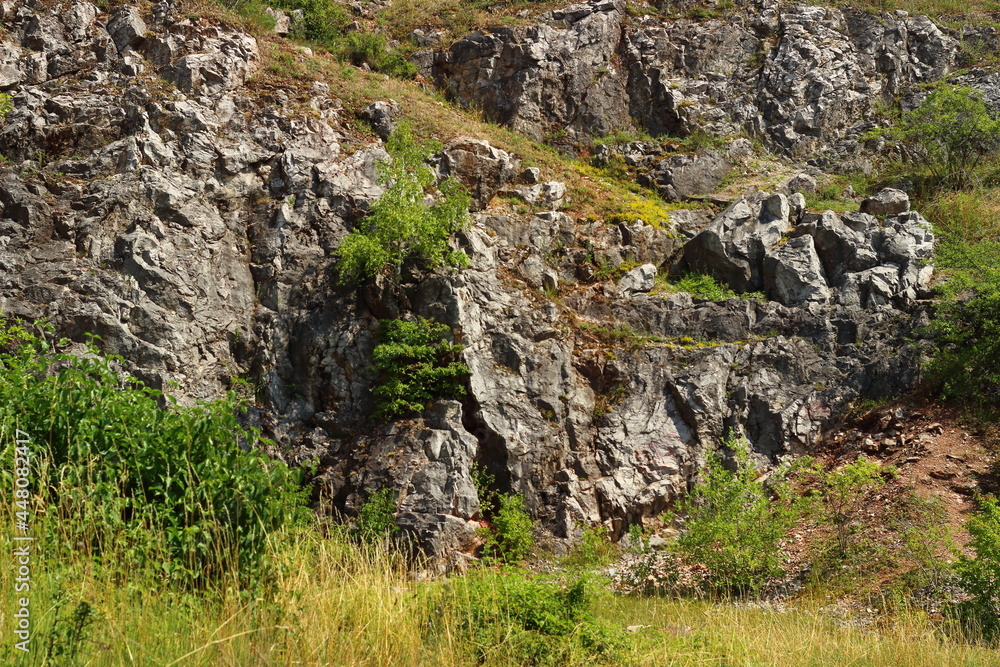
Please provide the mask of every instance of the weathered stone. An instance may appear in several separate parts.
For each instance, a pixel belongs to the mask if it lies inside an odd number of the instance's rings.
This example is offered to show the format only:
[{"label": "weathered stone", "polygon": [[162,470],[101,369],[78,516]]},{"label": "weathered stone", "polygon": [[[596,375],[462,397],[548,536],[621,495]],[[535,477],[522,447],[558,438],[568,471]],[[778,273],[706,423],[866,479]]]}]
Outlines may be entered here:
[{"label": "weathered stone", "polygon": [[763,282],[768,294],[783,304],[792,306],[810,302],[827,303],[830,297],[830,292],[824,277],[822,268],[811,236],[801,236],[792,239],[769,252],[766,256],[764,262]]},{"label": "weathered stone", "polygon": [[617,290],[619,294],[626,295],[637,292],[648,292],[654,288],[657,271],[656,266],[652,264],[644,264],[629,271],[622,277],[618,284]]},{"label": "weathered stone", "polygon": [[889,188],[885,188],[872,197],[865,199],[860,206],[860,212],[869,214],[878,217],[897,215],[909,211],[910,204],[908,195],[903,191]]},{"label": "weathered stone", "polygon": [[443,151],[440,170],[443,177],[453,177],[468,188],[473,200],[472,210],[476,211],[485,208],[496,193],[517,175],[519,167],[519,161],[505,151],[492,147],[488,142],[460,136],[448,144]]},{"label": "weathered stone", "polygon": [[114,42],[119,52],[135,47],[144,40],[148,29],[136,7],[126,6],[116,11],[108,21],[107,30]]},{"label": "weathered stone", "polygon": [[365,121],[369,123],[376,133],[383,141],[387,140],[396,127],[396,122],[402,112],[400,105],[394,100],[377,101],[370,104],[361,112],[361,116]]}]

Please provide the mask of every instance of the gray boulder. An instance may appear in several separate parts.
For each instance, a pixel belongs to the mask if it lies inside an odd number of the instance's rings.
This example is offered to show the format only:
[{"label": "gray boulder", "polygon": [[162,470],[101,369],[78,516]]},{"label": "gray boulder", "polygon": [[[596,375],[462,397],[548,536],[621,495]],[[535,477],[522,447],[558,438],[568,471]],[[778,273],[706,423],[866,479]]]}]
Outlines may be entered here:
[{"label": "gray boulder", "polygon": [[111,36],[119,52],[123,51],[127,48],[134,48],[144,40],[148,29],[146,24],[141,17],[138,8],[130,6],[126,6],[113,13],[107,24],[107,31]]},{"label": "gray boulder", "polygon": [[396,127],[396,122],[402,112],[400,105],[394,100],[378,101],[369,104],[361,113],[362,119],[366,121],[383,141],[387,140]]},{"label": "gray boulder", "polygon": [[506,152],[491,146],[488,142],[467,137],[458,137],[450,142],[443,150],[439,168],[442,177],[453,177],[468,188],[472,197],[472,205],[471,210],[476,211],[484,209],[500,189],[515,178],[520,166],[519,160]]},{"label": "gray boulder", "polygon": [[864,200],[860,207],[860,212],[869,214],[878,217],[893,216],[905,213],[911,208],[908,195],[899,189],[885,188],[873,196]]},{"label": "gray boulder", "polygon": [[763,278],[764,287],[772,298],[786,305],[795,306],[810,302],[817,303],[827,303],[831,295],[823,274],[823,270],[811,236],[798,236],[772,250],[765,256]]}]

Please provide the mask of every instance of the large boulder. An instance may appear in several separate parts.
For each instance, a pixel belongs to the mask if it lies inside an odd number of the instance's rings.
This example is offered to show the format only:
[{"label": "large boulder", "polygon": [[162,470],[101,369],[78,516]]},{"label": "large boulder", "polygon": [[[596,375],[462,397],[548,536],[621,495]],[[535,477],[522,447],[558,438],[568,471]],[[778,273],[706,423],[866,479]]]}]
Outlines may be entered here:
[{"label": "large boulder", "polygon": [[795,306],[810,302],[827,303],[830,297],[830,292],[811,236],[803,235],[792,239],[769,252],[764,259],[763,283],[768,294],[776,300],[786,305]]},{"label": "large boulder", "polygon": [[499,190],[517,176],[520,166],[519,160],[505,151],[493,147],[488,142],[467,137],[458,137],[450,142],[443,150],[439,169],[442,177],[452,177],[467,187],[472,197],[472,211],[483,210]]}]

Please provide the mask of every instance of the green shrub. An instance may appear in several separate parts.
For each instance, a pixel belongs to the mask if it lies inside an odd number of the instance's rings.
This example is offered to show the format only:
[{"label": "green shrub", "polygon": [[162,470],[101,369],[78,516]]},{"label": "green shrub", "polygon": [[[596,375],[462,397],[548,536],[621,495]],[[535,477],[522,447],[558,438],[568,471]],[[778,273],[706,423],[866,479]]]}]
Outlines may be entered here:
[{"label": "green shrub", "polygon": [[342,37],[346,28],[352,20],[343,6],[331,0],[278,0],[274,6],[286,11],[303,10],[303,20],[292,23],[293,37],[311,41],[329,48],[334,48]]},{"label": "green shrub", "polygon": [[341,284],[350,284],[376,275],[388,265],[395,267],[397,275],[405,259],[413,257],[430,269],[444,265],[463,266],[468,265],[468,257],[461,252],[449,250],[450,235],[468,224],[469,195],[463,187],[451,178],[438,185],[437,200],[431,205],[424,201],[435,179],[433,170],[424,163],[435,147],[416,143],[405,124],[397,128],[390,138],[387,146],[391,159],[380,164],[380,182],[387,185],[386,192],[372,204],[370,212],[344,240],[337,250],[339,256],[338,271]]},{"label": "green shrub", "polygon": [[390,489],[384,488],[375,492],[360,508],[357,522],[359,535],[365,542],[375,542],[386,537],[390,537],[398,532],[398,528],[395,522],[396,504],[395,493]]},{"label": "green shrub", "polygon": [[524,571],[510,569],[480,571],[448,582],[433,600],[440,617],[446,610],[455,616],[458,631],[476,647],[475,661],[479,663],[526,666],[535,665],[558,666],[595,661],[599,664],[619,664],[625,643],[621,631],[609,628],[598,622],[591,612],[593,586],[583,578],[575,578],[563,586],[537,581]]},{"label": "green shrub", "polygon": [[982,259],[978,274],[964,281],[957,279],[970,287],[968,293],[947,295],[939,304],[929,331],[936,340],[937,349],[927,368],[928,379],[945,399],[960,399],[979,416],[986,417],[1000,409],[1000,259],[1000,243],[984,243],[969,249],[969,256],[979,255]]},{"label": "green shrub", "polygon": [[366,64],[373,69],[393,77],[404,79],[412,79],[417,73],[417,68],[400,53],[389,49],[383,36],[378,34],[353,32],[341,39],[335,49],[336,57],[343,62],[346,61],[358,67]]},{"label": "green shrub", "polygon": [[619,549],[611,540],[605,527],[600,525],[585,528],[580,539],[574,546],[564,561],[568,567],[590,567],[611,564],[619,555]]},{"label": "green shrub", "polygon": [[492,529],[484,529],[482,533],[485,539],[482,551],[484,557],[500,560],[506,562],[516,562],[528,556],[533,545],[532,534],[534,523],[524,506],[524,499],[521,495],[498,493],[496,497],[496,509],[491,518]]},{"label": "green shrub", "polygon": [[[789,489],[787,468],[780,469],[771,475],[768,485],[759,480],[759,472],[750,464],[748,443],[743,439],[731,438],[723,444],[735,453],[736,471],[726,470],[718,454],[710,457],[701,479],[689,496],[680,502],[673,516],[682,520],[682,530],[672,548],[681,563],[703,567],[707,576],[698,584],[705,592],[715,595],[757,595],[770,580],[783,574],[783,557],[779,544],[802,514],[804,501],[793,499]],[[677,573],[664,570],[664,577],[673,578]]]},{"label": "green shrub", "polygon": [[846,556],[851,547],[852,523],[867,495],[885,484],[884,474],[895,475],[895,469],[860,455],[854,462],[834,471],[826,472],[818,470],[820,490],[820,517],[822,522],[834,528],[836,555],[840,557]]},{"label": "green shrub", "polygon": [[733,290],[715,280],[711,275],[690,273],[673,280],[668,283],[670,290],[690,293],[692,297],[714,301],[723,301],[737,296]]},{"label": "green shrub", "polygon": [[906,158],[926,168],[937,185],[964,188],[976,182],[975,170],[985,156],[995,152],[1000,145],[1000,121],[987,103],[981,91],[970,87],[956,86],[942,83],[933,89],[918,107],[906,113],[891,127],[876,133],[901,143],[907,148]]},{"label": "green shrub", "polygon": [[955,566],[961,586],[971,598],[957,607],[956,611],[967,626],[975,629],[989,639],[1000,636],[1000,502],[989,496],[979,497],[979,511],[967,522],[966,527],[971,537],[969,544],[975,551],[975,558],[961,556]]},{"label": "green shrub", "polygon": [[377,405],[375,417],[392,419],[409,413],[423,411],[431,401],[442,398],[458,398],[466,394],[464,381],[470,370],[458,360],[464,346],[447,343],[451,333],[450,327],[422,318],[412,322],[401,320],[383,320],[378,335],[379,342],[372,354],[373,366],[379,375],[374,391]]},{"label": "green shrub", "polygon": [[191,408],[159,407],[165,397],[133,379],[122,380],[115,370],[120,358],[101,358],[93,345],[84,357],[61,353],[49,341],[6,322],[0,339],[0,436],[3,486],[10,489],[16,431],[29,434],[37,505],[57,517],[66,543],[50,545],[51,550],[87,548],[97,557],[114,543],[126,544],[137,566],[158,564],[167,580],[196,587],[220,582],[234,573],[245,586],[268,578],[267,543],[280,528],[303,521],[308,514],[299,474],[280,462],[270,460],[258,449],[263,441],[256,430],[242,428],[234,415],[239,406],[236,396]]}]

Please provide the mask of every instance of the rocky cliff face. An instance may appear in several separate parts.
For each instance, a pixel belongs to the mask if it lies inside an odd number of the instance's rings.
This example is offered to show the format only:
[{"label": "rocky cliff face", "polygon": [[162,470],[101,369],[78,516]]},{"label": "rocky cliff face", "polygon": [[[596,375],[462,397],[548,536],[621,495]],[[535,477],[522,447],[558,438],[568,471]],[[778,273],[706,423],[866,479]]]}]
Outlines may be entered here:
[{"label": "rocky cliff face", "polygon": [[749,3],[731,19],[703,21],[627,17],[623,1],[597,0],[550,13],[545,22],[532,28],[494,30],[469,35],[435,58],[430,72],[448,94],[537,139],[563,129],[576,135],[603,135],[631,122],[655,134],[686,135],[701,127],[720,134],[742,131],[769,139],[772,145],[798,156],[836,147],[847,151],[860,134],[871,127],[870,115],[877,104],[913,93],[913,84],[935,80],[954,69],[959,57],[959,35],[948,35],[927,18],[900,11],[882,16],[818,6],[785,6],[766,1]]},{"label": "rocky cliff face", "polygon": [[[806,212],[801,194],[750,192],[721,210],[676,213],[674,228],[580,220],[558,209],[519,215],[493,212],[487,204],[519,173],[516,157],[472,138],[454,139],[439,158],[440,169],[469,184],[475,196],[475,224],[455,239],[472,266],[452,275],[406,266],[398,282],[381,279],[350,290],[335,284],[335,247],[383,190],[375,178],[383,144],[347,134],[339,102],[319,80],[304,97],[246,86],[262,62],[257,40],[233,27],[189,19],[167,0],[145,13],[129,6],[107,15],[86,2],[51,9],[10,0],[0,4],[6,34],[0,46],[0,85],[14,100],[1,131],[0,308],[28,320],[44,318],[77,343],[96,333],[105,352],[123,355],[136,376],[189,402],[216,397],[240,376],[257,384],[259,405],[249,415],[293,461],[318,460],[318,502],[350,513],[379,485],[399,489],[399,523],[440,555],[467,551],[475,539],[479,505],[470,470],[476,462],[488,467],[504,490],[519,492],[550,535],[571,539],[580,525],[604,522],[617,533],[659,511],[691,485],[707,451],[730,429],[746,435],[761,463],[809,450],[848,401],[903,392],[917,379],[919,349],[905,342],[924,323],[934,235],[900,192],[886,191],[852,214]],[[752,20],[694,22],[628,18],[616,2],[602,1],[563,9],[535,27],[473,34],[434,57],[433,76],[449,94],[534,137],[559,129],[597,135],[633,122],[656,132],[686,133],[700,123],[712,130],[757,132],[792,154],[851,145],[875,103],[948,71],[958,56],[957,41],[923,18],[891,14],[881,19],[819,7],[767,8]],[[421,419],[373,424],[371,353],[379,318],[431,317],[453,326],[471,372],[467,400],[436,403]],[[688,269],[710,273],[740,292],[761,291],[767,297],[713,302],[654,292],[655,275]],[[556,205],[565,191],[557,184],[521,185],[521,196]],[[596,280],[597,265],[635,267],[614,280]]]}]

